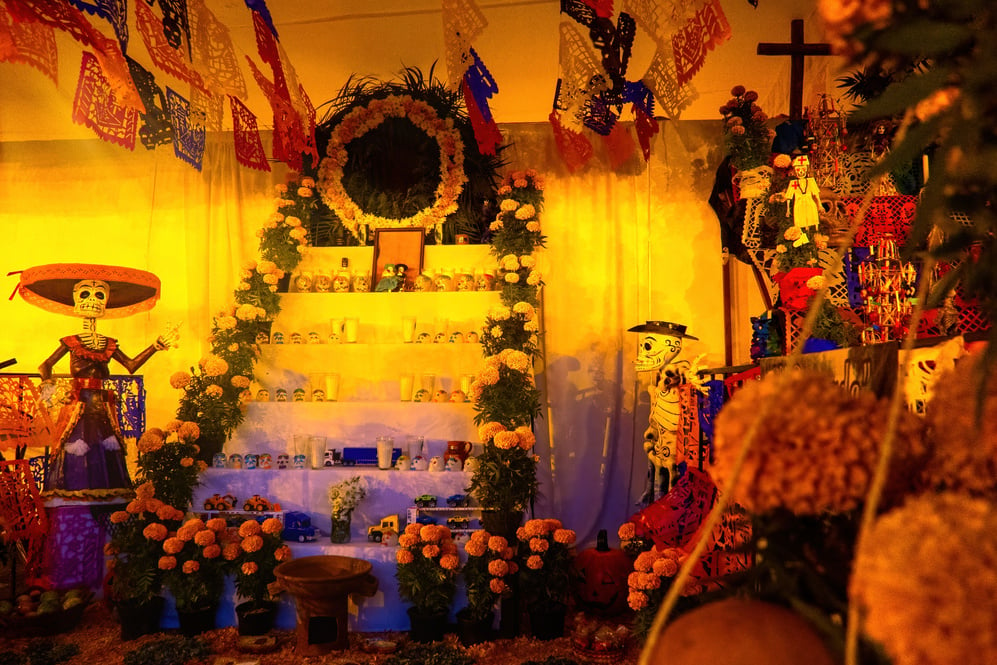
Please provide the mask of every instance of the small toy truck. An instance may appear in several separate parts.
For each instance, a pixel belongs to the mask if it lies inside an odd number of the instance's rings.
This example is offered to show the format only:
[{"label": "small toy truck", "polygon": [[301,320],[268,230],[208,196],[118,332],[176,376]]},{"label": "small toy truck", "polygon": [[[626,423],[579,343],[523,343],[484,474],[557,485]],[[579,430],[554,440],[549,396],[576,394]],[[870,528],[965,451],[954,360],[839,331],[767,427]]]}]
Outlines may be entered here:
[{"label": "small toy truck", "polygon": [[451,507],[464,507],[468,506],[470,501],[468,496],[464,494],[456,494],[449,496],[446,500],[447,505]]},{"label": "small toy truck", "polygon": [[280,505],[272,502],[257,494],[246,500],[243,505],[243,509],[247,511],[261,512],[268,511],[280,511]]},{"label": "small toy truck", "polygon": [[424,494],[419,496],[415,497],[414,501],[415,505],[421,508],[436,507],[438,503],[438,498],[434,495]]},{"label": "small toy truck", "polygon": [[231,494],[221,495],[216,493],[204,501],[204,509],[210,511],[229,511],[234,509],[237,503],[237,498]]},{"label": "small toy truck", "polygon": [[300,542],[310,542],[316,540],[319,530],[311,525],[310,517],[307,513],[296,511],[291,511],[284,514],[284,528],[282,534],[282,539]]},{"label": "small toy truck", "polygon": [[399,529],[399,517],[396,513],[382,519],[379,525],[372,526],[368,527],[367,537],[370,542],[380,543],[390,534],[397,534]]}]

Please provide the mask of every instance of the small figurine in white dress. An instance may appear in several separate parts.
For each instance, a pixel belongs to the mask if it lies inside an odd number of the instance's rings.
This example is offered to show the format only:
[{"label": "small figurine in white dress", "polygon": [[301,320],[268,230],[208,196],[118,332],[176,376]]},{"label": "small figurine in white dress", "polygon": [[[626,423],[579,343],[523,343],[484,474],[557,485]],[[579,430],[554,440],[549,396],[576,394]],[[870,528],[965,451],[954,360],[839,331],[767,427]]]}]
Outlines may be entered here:
[{"label": "small figurine in white dress", "polygon": [[794,242],[794,246],[800,246],[809,243],[807,229],[816,229],[819,224],[819,213],[821,206],[819,187],[815,179],[809,175],[809,158],[805,155],[800,155],[794,159],[792,163],[796,178],[790,182],[784,195],[787,205],[787,217],[792,216],[794,226],[800,228],[801,234]]}]

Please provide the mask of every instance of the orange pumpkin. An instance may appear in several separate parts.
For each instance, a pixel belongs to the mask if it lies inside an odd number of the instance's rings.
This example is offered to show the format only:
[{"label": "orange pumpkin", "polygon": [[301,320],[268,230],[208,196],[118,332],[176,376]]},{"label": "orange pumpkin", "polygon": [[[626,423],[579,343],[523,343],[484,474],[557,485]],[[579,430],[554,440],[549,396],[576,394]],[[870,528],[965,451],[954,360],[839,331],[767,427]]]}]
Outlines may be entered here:
[{"label": "orange pumpkin", "polygon": [[720,662],[729,665],[834,665],[834,661],[823,641],[807,621],[787,608],[758,600],[732,598],[711,603],[690,611],[671,622],[653,645],[647,661],[655,665],[715,665]]},{"label": "orange pumpkin", "polygon": [[600,616],[612,616],[620,614],[627,609],[628,584],[627,580],[632,568],[631,560],[622,550],[609,548],[608,543],[607,530],[599,530],[596,547],[584,550],[577,555],[574,563],[577,574],[576,581],[576,594],[582,609]]}]

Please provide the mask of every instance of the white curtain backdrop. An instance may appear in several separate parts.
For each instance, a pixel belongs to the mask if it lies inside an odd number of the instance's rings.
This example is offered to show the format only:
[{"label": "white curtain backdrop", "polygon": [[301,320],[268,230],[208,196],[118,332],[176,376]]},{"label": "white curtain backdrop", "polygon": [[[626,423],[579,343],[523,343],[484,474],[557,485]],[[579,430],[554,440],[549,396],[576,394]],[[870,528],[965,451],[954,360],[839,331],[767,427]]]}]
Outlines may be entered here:
[{"label": "white curtain backdrop", "polygon": [[[600,144],[591,163],[573,175],[563,166],[547,123],[502,125],[511,169],[534,168],[547,177],[546,206],[541,219],[549,244],[539,257],[544,276],[545,357],[536,377],[547,398],[544,416],[537,424],[542,490],[535,515],[559,518],[579,533],[580,543],[591,542],[600,527],[612,531],[636,509],[647,469],[640,438],[647,421],[647,396],[633,369],[637,337],[625,329],[649,319],[664,319],[685,324],[701,341],[687,344],[687,358],[707,353],[706,365],[724,364],[719,226],[706,202],[720,154],[718,121],[662,123],[649,164],[637,156],[613,173]],[[171,322],[183,321],[181,348],[155,356],[142,370],[146,378],[149,425],[161,425],[174,416],[178,395],[168,385],[169,374],[194,364],[205,353],[212,314],[231,303],[240,263],[257,256],[255,231],[272,211],[272,185],[285,179],[282,165],[267,175],[237,165],[229,136],[210,139],[202,174],[176,159],[169,146],[133,153],[97,140],[0,143],[0,228],[4,236],[4,273],[44,263],[76,261],[126,265],[153,271],[163,280],[162,301],[149,313],[99,324],[100,332],[118,338],[124,350],[134,356]],[[56,348],[59,337],[80,331],[79,321],[41,311],[17,299],[2,301],[6,329],[0,359],[17,357],[16,371],[32,372]],[[17,277],[7,277],[8,294]]]}]

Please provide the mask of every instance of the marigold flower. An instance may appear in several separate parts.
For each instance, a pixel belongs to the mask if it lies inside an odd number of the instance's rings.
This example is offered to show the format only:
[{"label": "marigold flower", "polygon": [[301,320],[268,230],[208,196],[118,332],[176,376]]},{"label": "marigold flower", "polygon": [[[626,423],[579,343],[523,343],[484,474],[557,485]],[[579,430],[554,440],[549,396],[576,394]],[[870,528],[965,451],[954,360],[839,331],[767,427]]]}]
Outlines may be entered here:
[{"label": "marigold flower", "polygon": [[459,565],[459,557],[454,554],[444,554],[440,559],[440,566],[447,570],[453,571],[457,569]]},{"label": "marigold flower", "polygon": [[508,588],[507,584],[503,580],[494,578],[489,581],[489,589],[494,593],[499,595],[505,593]]},{"label": "marigold flower", "polygon": [[177,537],[169,537],[163,543],[163,551],[167,554],[176,554],[183,550],[184,544],[184,540]]},{"label": "marigold flower", "polygon": [[825,278],[821,275],[816,275],[806,280],[806,287],[815,291],[822,289],[825,286],[826,282]]},{"label": "marigold flower", "polygon": [[163,541],[168,534],[167,528],[163,525],[159,523],[149,523],[143,530],[143,536],[150,540],[157,541]]},{"label": "marigold flower", "polygon": [[251,321],[258,318],[258,310],[256,306],[248,303],[240,305],[236,310],[235,317],[244,321]]},{"label": "marigold flower", "polygon": [[158,561],[158,568],[165,571],[172,570],[177,566],[177,559],[173,556],[161,556]]},{"label": "marigold flower", "polygon": [[524,204],[515,211],[514,216],[519,220],[523,221],[532,219],[536,214],[535,207],[531,204]]},{"label": "marigold flower", "polygon": [[503,277],[504,281],[512,284],[517,283],[521,280],[517,272],[507,272]]},{"label": "marigold flower", "polygon": [[220,545],[214,543],[210,544],[203,548],[202,553],[205,559],[212,559],[216,558],[221,555],[222,551]]},{"label": "marigold flower", "polygon": [[189,467],[193,465],[194,461],[194,459],[190,457],[185,457],[180,459],[180,465],[183,467]]},{"label": "marigold flower", "polygon": [[259,568],[257,563],[251,561],[247,561],[242,564],[241,568],[241,572],[245,575],[251,575],[256,573]]},{"label": "marigold flower", "polygon": [[227,529],[227,525],[225,519],[221,518],[212,518],[207,521],[205,525],[207,529],[209,529],[217,534],[218,533],[223,533]]},{"label": "marigold flower", "polygon": [[679,567],[676,560],[668,557],[663,557],[653,562],[652,567],[653,574],[663,577],[673,577],[678,571]]},{"label": "marigold flower", "polygon": [[483,556],[487,550],[486,544],[480,541],[468,540],[464,545],[465,552],[470,556],[475,557]]},{"label": "marigold flower", "polygon": [[500,449],[507,450],[519,447],[519,437],[515,432],[509,431],[504,431],[496,433],[493,440],[495,446]]},{"label": "marigold flower", "polygon": [[525,528],[525,526],[519,526],[516,531],[516,536],[517,540],[522,542],[526,540],[530,537]]},{"label": "marigold flower", "polygon": [[512,558],[514,557],[515,553],[512,547],[506,547],[500,555],[503,560],[507,562],[511,562]]},{"label": "marigold flower", "polygon": [[526,281],[528,285],[535,286],[539,284],[541,280],[541,276],[539,272],[535,271],[530,271]]},{"label": "marigold flower", "polygon": [[251,536],[258,535],[262,530],[260,523],[255,520],[245,520],[239,527],[238,532],[241,537],[245,538]]},{"label": "marigold flower", "polygon": [[504,560],[496,559],[488,563],[488,572],[495,577],[503,577],[508,574],[509,570],[508,564]]},{"label": "marigold flower", "polygon": [[802,233],[801,229],[796,226],[790,226],[784,231],[783,235],[785,239],[790,241],[794,241],[801,237]]},{"label": "marigold flower", "polygon": [[519,206],[519,202],[514,199],[505,198],[500,203],[500,210],[504,212],[508,212],[516,210]]},{"label": "marigold flower", "polygon": [[153,452],[160,449],[164,443],[163,431],[156,428],[145,431],[137,443],[138,452],[145,453]]},{"label": "marigold flower", "polygon": [[409,547],[413,546],[419,542],[417,537],[413,535],[407,533],[403,533],[399,538],[398,543],[400,547]]},{"label": "marigold flower", "polygon": [[225,374],[228,370],[228,363],[223,359],[214,355],[209,355],[205,360],[203,364],[204,372],[209,376],[219,376]]},{"label": "marigold flower", "polygon": [[262,523],[261,528],[262,532],[271,535],[280,535],[283,530],[283,524],[278,518],[268,518]]},{"label": "marigold flower", "polygon": [[422,556],[428,559],[436,557],[440,554],[440,549],[438,545],[432,544],[428,544],[422,547]]},{"label": "marigold flower", "polygon": [[126,511],[116,511],[111,514],[110,519],[111,524],[121,524],[125,522],[130,518],[130,514]]},{"label": "marigold flower", "polygon": [[495,385],[500,378],[500,373],[495,367],[487,366],[479,373],[477,380],[484,385]]},{"label": "marigold flower", "polygon": [[251,536],[244,538],[241,543],[241,549],[247,553],[253,553],[258,551],[263,547],[264,542],[261,536],[257,535],[251,535]]},{"label": "marigold flower", "polygon": [[418,538],[422,525],[414,522],[406,525],[404,533],[407,535],[411,535]]},{"label": "marigold flower", "polygon": [[648,596],[640,591],[631,591],[628,595],[628,604],[631,609],[635,611],[638,611],[647,607],[648,605]]},{"label": "marigold flower", "polygon": [[495,553],[499,553],[505,550],[508,546],[508,542],[505,537],[494,535],[496,536],[490,536],[488,540],[488,549]]},{"label": "marigold flower", "polygon": [[531,538],[546,534],[546,524],[544,520],[540,519],[532,519],[527,521],[524,526],[526,535]]},{"label": "marigold flower", "polygon": [[223,397],[223,390],[220,385],[215,384],[211,384],[205,388],[205,394],[210,397],[217,399]]},{"label": "marigold flower", "polygon": [[573,530],[563,529],[556,529],[553,535],[554,541],[564,545],[569,545],[575,542],[576,536],[575,532]]},{"label": "marigold flower", "polygon": [[182,569],[184,573],[188,574],[192,574],[198,571],[200,567],[200,562],[193,560],[189,560],[184,562]]},{"label": "marigold flower", "polygon": [[636,557],[634,564],[635,571],[642,572],[652,572],[653,562],[660,557],[660,553],[653,549],[648,551],[642,552]]},{"label": "marigold flower", "polygon": [[[997,378],[990,377],[982,395],[978,395],[979,387],[979,371],[983,354],[974,354],[958,361],[953,369],[942,374],[934,385],[933,394],[926,407],[926,420],[933,445],[932,455],[924,470],[924,478],[932,488],[962,491],[974,496],[997,499]],[[981,417],[978,419],[975,406],[979,397],[983,399]]]},{"label": "marigold flower", "polygon": [[205,547],[216,542],[216,537],[215,532],[209,529],[205,529],[197,532],[194,536],[194,543],[202,547]]},{"label": "marigold flower", "polygon": [[175,389],[184,389],[190,384],[192,377],[190,373],[185,371],[177,371],[170,376],[169,383]]},{"label": "marigold flower", "polygon": [[241,555],[241,548],[239,543],[227,543],[224,547],[222,552],[223,558],[229,561],[233,561]]},{"label": "marigold flower", "polygon": [[398,564],[406,565],[414,562],[414,556],[410,550],[406,549],[399,549],[396,554],[396,560]]},{"label": "marigold flower", "polygon": [[276,549],[274,555],[276,560],[280,562],[290,559],[291,555],[291,551],[289,546],[284,545]]},{"label": "marigold flower", "polygon": [[244,389],[249,387],[251,383],[250,379],[248,377],[241,375],[235,375],[231,378],[230,382],[233,387],[240,389]]},{"label": "marigold flower", "polygon": [[[801,515],[813,515],[824,511],[843,512],[856,508],[866,496],[879,454],[879,445],[885,434],[889,409],[870,392],[852,394],[829,377],[813,371],[793,370],[789,376],[773,373],[758,381],[749,382],[728,401],[716,419],[714,445],[716,461],[712,474],[719,487],[728,492],[751,512],[758,512],[781,507]],[[904,411],[897,422],[894,453],[884,501],[918,489],[912,485],[928,453],[920,420],[916,415]],[[748,429],[753,427],[764,401],[772,398],[793,408],[774,408],[758,426],[755,445],[747,455],[737,487],[728,487],[730,473]]]},{"label": "marigold flower", "polygon": [[432,543],[440,540],[442,536],[437,525],[428,524],[422,526],[419,532],[419,537],[423,542]]},{"label": "marigold flower", "polygon": [[534,554],[529,556],[526,562],[527,567],[533,570],[540,570],[543,566],[543,560],[538,554]]}]

